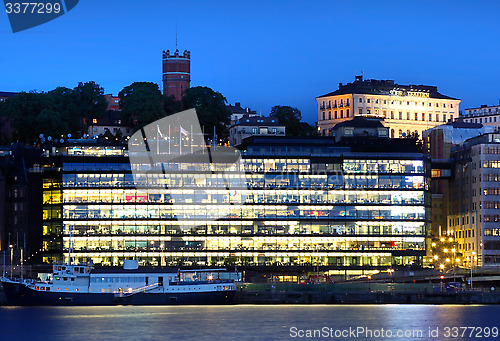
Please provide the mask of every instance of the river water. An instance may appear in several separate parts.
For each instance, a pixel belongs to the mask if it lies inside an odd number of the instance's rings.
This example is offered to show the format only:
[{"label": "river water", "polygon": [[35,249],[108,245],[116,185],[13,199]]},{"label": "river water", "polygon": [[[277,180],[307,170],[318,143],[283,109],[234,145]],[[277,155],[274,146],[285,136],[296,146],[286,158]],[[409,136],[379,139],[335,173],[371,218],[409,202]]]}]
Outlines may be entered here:
[{"label": "river water", "polygon": [[194,340],[248,340],[315,339],[346,340],[366,339],[387,340],[449,340],[478,339],[479,334],[482,340],[500,339],[500,306],[403,305],[286,305],[274,306],[237,305],[233,306],[123,306],[101,307],[0,307],[0,340]]}]

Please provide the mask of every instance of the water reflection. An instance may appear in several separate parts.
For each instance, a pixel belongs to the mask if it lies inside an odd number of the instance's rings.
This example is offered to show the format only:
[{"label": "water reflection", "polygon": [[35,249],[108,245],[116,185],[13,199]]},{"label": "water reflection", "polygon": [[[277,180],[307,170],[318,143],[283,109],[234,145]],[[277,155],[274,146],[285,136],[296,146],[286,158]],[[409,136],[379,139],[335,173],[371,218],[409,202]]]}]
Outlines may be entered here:
[{"label": "water reflection", "polygon": [[[444,327],[463,326],[497,326],[499,306],[447,306],[409,305],[365,305],[353,306],[329,305],[307,306],[303,305],[285,306],[189,306],[141,307],[127,306],[105,307],[0,307],[0,332],[2,340],[15,339],[46,340],[141,340],[146,339],[169,340],[258,340],[291,339],[290,328],[294,327],[298,330],[311,330],[324,328],[343,329],[362,327],[373,330],[422,330],[422,337],[410,339],[429,340],[436,339],[429,336],[429,329],[439,328],[439,339],[444,339]],[[353,339],[349,337],[341,339]]]}]

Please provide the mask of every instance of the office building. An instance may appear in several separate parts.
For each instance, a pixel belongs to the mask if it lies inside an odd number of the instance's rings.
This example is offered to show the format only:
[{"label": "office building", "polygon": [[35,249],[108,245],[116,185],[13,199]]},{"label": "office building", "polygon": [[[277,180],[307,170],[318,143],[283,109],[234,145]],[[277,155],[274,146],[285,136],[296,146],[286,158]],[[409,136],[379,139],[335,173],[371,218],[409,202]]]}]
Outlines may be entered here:
[{"label": "office building", "polygon": [[500,265],[500,188],[497,184],[500,180],[500,135],[496,133],[491,133],[475,137],[468,140],[462,145],[453,150],[452,155],[455,161],[454,178],[451,184],[450,207],[448,215],[448,229],[453,232],[457,246],[457,252],[461,253],[463,265],[467,267],[487,267]]},{"label": "office building", "polygon": [[[413,139],[393,139],[377,136],[358,136],[354,134],[336,142],[332,137],[316,137],[308,138],[256,136],[244,140],[240,147],[241,159],[219,157],[215,148],[211,157],[227,162],[224,174],[214,174],[212,168],[194,158],[176,159],[158,168],[148,162],[133,166],[150,171],[157,188],[142,188],[134,182],[125,146],[75,145],[63,146],[48,154],[44,163],[44,260],[66,259],[71,240],[73,262],[88,261],[109,265],[119,265],[126,259],[137,259],[142,264],[180,266],[236,266],[240,268],[311,271],[313,266],[322,271],[343,271],[347,274],[360,274],[364,271],[383,270],[393,266],[421,265],[425,252],[429,218],[429,169],[427,159],[417,151]],[[58,229],[63,231],[63,248],[57,249]]]}]

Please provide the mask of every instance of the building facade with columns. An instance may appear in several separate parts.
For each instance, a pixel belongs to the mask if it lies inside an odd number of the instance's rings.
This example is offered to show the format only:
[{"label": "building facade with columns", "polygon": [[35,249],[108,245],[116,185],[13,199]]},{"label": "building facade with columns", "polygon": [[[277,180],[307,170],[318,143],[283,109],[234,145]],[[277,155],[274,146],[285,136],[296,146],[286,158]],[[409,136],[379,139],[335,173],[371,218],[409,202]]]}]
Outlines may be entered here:
[{"label": "building facade with columns", "polygon": [[363,76],[357,76],[354,82],[345,84],[339,83],[339,87],[336,91],[317,97],[317,121],[318,131],[323,135],[331,135],[331,130],[336,124],[359,116],[364,117],[373,117],[382,119],[385,126],[389,128],[390,137],[395,138],[403,137],[416,132],[421,137],[424,130],[453,120],[458,117],[460,100],[439,93],[436,86],[416,85],[400,85],[391,80],[363,80]]}]

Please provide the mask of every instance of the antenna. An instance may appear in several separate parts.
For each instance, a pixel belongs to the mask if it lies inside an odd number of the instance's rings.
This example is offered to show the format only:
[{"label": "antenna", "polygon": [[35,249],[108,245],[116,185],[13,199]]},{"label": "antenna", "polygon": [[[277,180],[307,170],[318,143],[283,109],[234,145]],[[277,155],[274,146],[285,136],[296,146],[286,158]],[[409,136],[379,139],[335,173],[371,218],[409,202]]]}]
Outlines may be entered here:
[{"label": "antenna", "polygon": [[176,42],[175,40],[176,50],[177,50],[178,46],[177,48],[178,44],[178,39],[177,34],[178,36],[177,31],[177,22],[176,20],[175,32],[175,36]]}]

